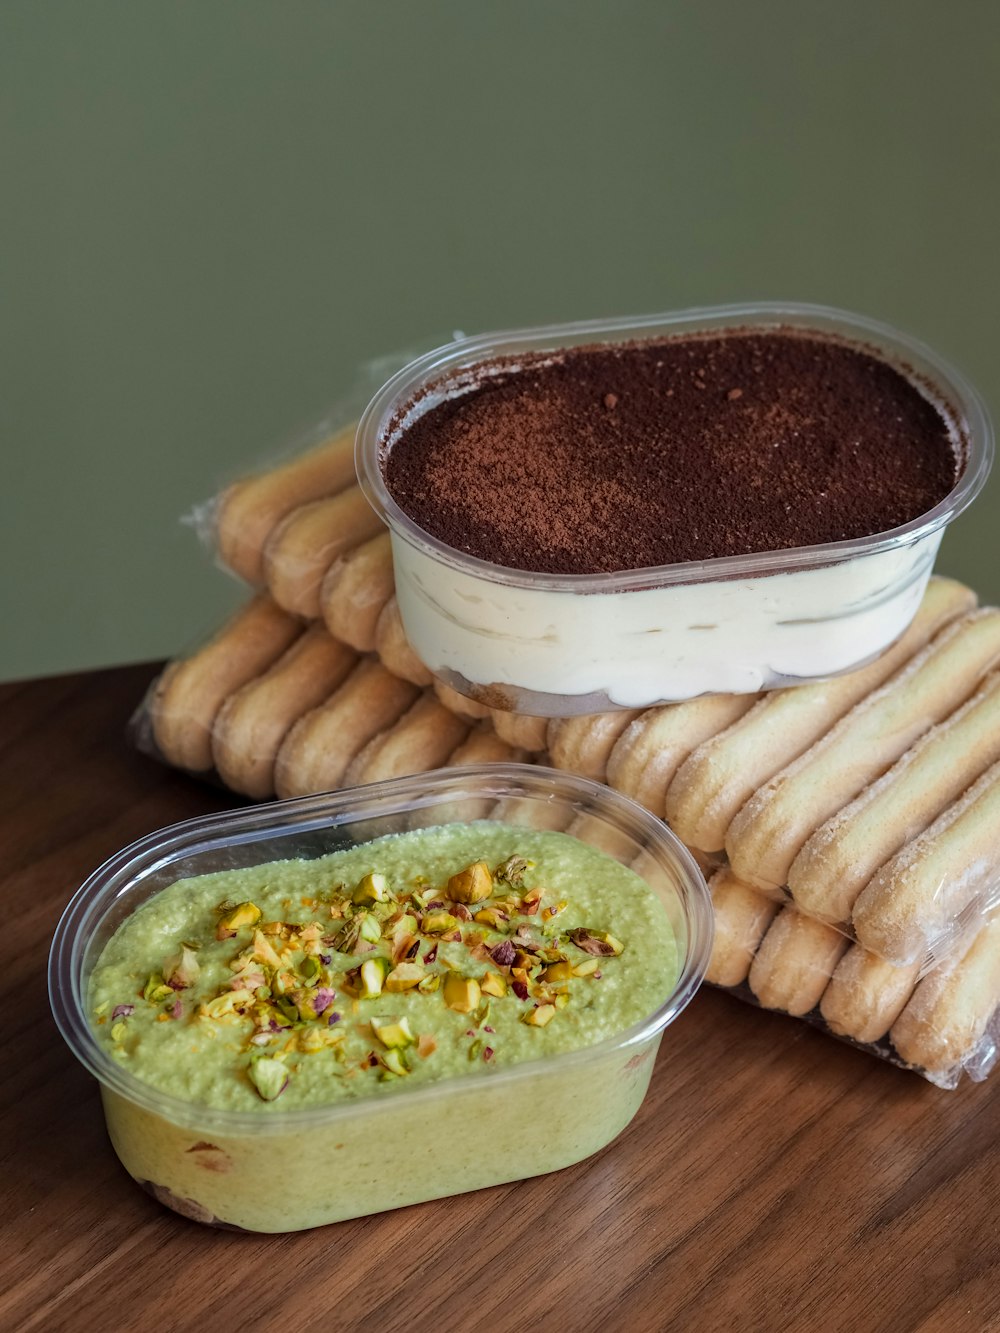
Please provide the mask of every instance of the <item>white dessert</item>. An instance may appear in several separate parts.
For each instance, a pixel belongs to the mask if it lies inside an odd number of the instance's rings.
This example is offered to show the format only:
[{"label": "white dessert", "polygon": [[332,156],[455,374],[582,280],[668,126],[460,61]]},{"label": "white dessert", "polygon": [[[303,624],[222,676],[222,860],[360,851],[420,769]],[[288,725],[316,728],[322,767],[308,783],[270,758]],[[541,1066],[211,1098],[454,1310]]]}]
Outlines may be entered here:
[{"label": "white dessert", "polygon": [[910,543],[814,568],[795,568],[796,551],[774,558],[789,565],[790,572],[597,593],[577,593],[534,586],[480,577],[452,567],[393,532],[397,598],[404,626],[414,649],[431,670],[456,684],[509,689],[511,705],[520,711],[559,714],[652,706],[708,693],[748,693],[854,669],[887,648],[908,626],[923,595],[942,534],[940,528]]}]

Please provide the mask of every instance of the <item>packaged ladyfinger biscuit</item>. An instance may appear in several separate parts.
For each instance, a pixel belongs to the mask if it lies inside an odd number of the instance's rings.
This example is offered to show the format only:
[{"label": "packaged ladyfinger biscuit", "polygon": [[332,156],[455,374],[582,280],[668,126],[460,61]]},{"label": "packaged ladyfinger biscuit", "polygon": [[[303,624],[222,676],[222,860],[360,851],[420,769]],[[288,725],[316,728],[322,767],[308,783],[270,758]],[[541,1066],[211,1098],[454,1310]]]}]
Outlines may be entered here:
[{"label": "packaged ladyfinger biscuit", "polygon": [[323,582],[330,569],[384,530],[357,487],[354,457],[355,432],[359,416],[377,388],[429,346],[438,346],[442,338],[367,362],[354,371],[344,392],[319,421],[277,448],[269,459],[254,461],[206,503],[196,506],[188,518],[221,567],[258,589],[266,589],[277,603],[290,613],[314,618],[323,614]]},{"label": "packaged ladyfinger biscuit", "polygon": [[965,1073],[975,1082],[985,1079],[996,1061],[1000,1036],[1000,907],[969,921],[949,955],[922,974],[918,964],[895,966],[789,904],[781,906],[723,867],[709,880],[716,920],[715,942],[706,980],[749,1003],[793,1016],[878,1057],[913,1071],[942,1088],[955,1089]]},{"label": "packaged ladyfinger biscuit", "polygon": [[[292,615],[261,593],[204,647],[167,668],[135,730],[141,746],[190,771],[217,774],[231,789],[256,798],[298,795],[337,787],[370,771],[361,751],[381,749],[415,771],[444,762],[473,722],[551,765],[605,782],[648,807],[712,864],[728,863],[735,879],[771,899],[775,910],[790,902],[815,924],[800,927],[835,953],[856,941],[891,964],[925,970],[945,957],[966,924],[992,907],[993,883],[1000,883],[1000,803],[999,612],[976,609],[973,593],[950,579],[933,578],[913,624],[886,658],[836,682],[752,696],[711,696],[657,708],[552,720],[486,711],[429,676],[405,641],[391,594],[373,618],[370,595],[377,582],[379,605],[386,594],[381,546],[367,543],[329,577],[325,622]],[[729,862],[690,816],[695,791],[712,792],[761,731],[757,718],[783,718],[781,746],[753,744],[757,762],[799,752],[745,800],[723,831]],[[809,987],[785,1009],[811,1008]],[[428,689],[436,700],[405,716]],[[781,857],[788,871],[767,871]],[[777,946],[778,932],[770,938],[764,958]],[[375,654],[356,650],[374,640]]]}]

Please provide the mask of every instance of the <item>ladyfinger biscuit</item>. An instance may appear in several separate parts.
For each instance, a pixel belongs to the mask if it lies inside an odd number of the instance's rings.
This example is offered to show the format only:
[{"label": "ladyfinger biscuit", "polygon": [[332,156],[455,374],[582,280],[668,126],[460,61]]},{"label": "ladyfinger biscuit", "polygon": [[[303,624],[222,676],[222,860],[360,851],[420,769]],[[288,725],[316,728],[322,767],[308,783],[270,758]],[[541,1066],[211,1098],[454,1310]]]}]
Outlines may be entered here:
[{"label": "ladyfinger biscuit", "polygon": [[1000,656],[1000,610],[981,610],[964,617],[944,630],[888,683],[862,701],[813,746],[761,788],[743,807],[729,828],[725,847],[734,870],[740,877],[760,887],[784,886],[793,860],[813,832],[895,762],[917,738],[959,706],[973,690],[983,674]]},{"label": "ladyfinger biscuit", "polygon": [[491,718],[493,726],[499,736],[513,746],[531,752],[539,752],[545,750],[549,719],[545,718],[511,713],[495,709],[491,709]]},{"label": "ladyfinger biscuit", "polygon": [[831,680],[768,693],[741,718],[719,734],[701,744],[681,766],[666,794],[666,817],[672,828],[687,844],[711,853],[722,850],[730,823],[754,792],[819,739],[835,722],[909,661],[941,628],[976,605],[975,593],[961,584],[945,578],[931,578],[913,622],[893,646],[869,665]]},{"label": "ladyfinger biscuit", "polygon": [[349,764],[369,741],[397,721],[419,695],[416,687],[392,674],[373,658],[364,658],[323,704],[306,714],[292,727],[278,751],[275,763],[275,787],[279,796],[288,797],[335,789],[341,786]]},{"label": "ladyfinger biscuit", "polygon": [[262,800],[274,792],[274,766],[278,750],[293,723],[328,697],[342,682],[358,659],[353,651],[329,635],[323,626],[316,624],[305,631],[269,670],[237,691],[222,705],[213,727],[212,752],[219,775],[230,789]]},{"label": "ladyfinger biscuit", "polygon": [[[498,737],[488,724],[474,728],[444,762],[441,766],[449,768],[461,768],[474,765],[519,761],[524,753],[515,751]],[[408,822],[408,827],[424,827],[428,825],[459,822],[471,822],[489,817],[495,801],[491,796],[459,796],[454,800],[415,810]]]},{"label": "ladyfinger biscuit", "polygon": [[992,672],[976,694],[946,720],[924,735],[892,768],[813,834],[794,861],[788,874],[788,887],[795,901],[810,914],[834,924],[848,924],[856,898],[882,864],[925,829],[949,805],[956,800],[985,769],[1000,759],[1000,672]]},{"label": "ladyfinger biscuit", "polygon": [[264,547],[264,569],[267,585],[275,601],[288,610],[310,618],[318,618],[321,613],[320,589],[325,574],[335,560],[373,537],[382,530],[382,521],[370,506],[359,488],[354,486],[332,497],[303,505],[289,513],[272,532]]},{"label": "ladyfinger biscuit", "polygon": [[838,964],[820,1002],[820,1011],[830,1032],[863,1043],[874,1043],[885,1036],[912,994],[919,974],[919,964],[897,967],[855,943],[845,953]]},{"label": "ladyfinger biscuit", "polygon": [[410,645],[403,628],[395,595],[388,599],[377,620],[375,634],[375,649],[384,666],[392,673],[421,687],[431,685],[433,675],[418,657]]},{"label": "ladyfinger biscuit", "polygon": [[625,728],[638,716],[638,710],[622,710],[553,720],[548,723],[546,739],[550,762],[553,767],[601,782],[605,780],[608,757]]},{"label": "ladyfinger biscuit", "polygon": [[498,801],[493,811],[492,818],[505,823],[538,830],[564,831],[574,817],[571,811],[563,801],[557,800],[550,803],[525,797],[509,796]]},{"label": "ladyfinger biscuit", "polygon": [[663,818],[667,790],[679,767],[697,746],[733,723],[751,708],[757,697],[752,695],[708,695],[685,702],[647,710],[630,722],[616,742],[607,761],[607,782],[615,789],[633,798],[659,817]]},{"label": "ladyfinger biscuit", "polygon": [[361,652],[370,652],[374,649],[376,627],[380,613],[395,589],[390,536],[386,531],[380,533],[334,561],[324,577],[320,594],[322,615],[330,634]]},{"label": "ladyfinger biscuit", "polygon": [[1000,877],[1000,763],[995,764],[980,777],[959,800],[952,804],[933,824],[888,861],[859,895],[851,920],[860,943],[899,965],[922,960],[928,950],[942,948],[959,923],[960,915],[983,890],[996,894]]},{"label": "ladyfinger biscuit", "polygon": [[944,1075],[966,1061],[983,1038],[1000,1003],[1000,913],[994,913],[992,918],[975,937],[968,949],[947,959],[919,982],[911,1000],[891,1028],[890,1037],[897,1052],[903,1060],[932,1074]]},{"label": "ladyfinger biscuit", "polygon": [[490,711],[488,707],[462,694],[444,682],[435,678],[433,682],[433,689],[439,701],[452,712],[461,717],[476,721],[490,717]]},{"label": "ladyfinger biscuit", "polygon": [[742,984],[746,979],[758,947],[779,909],[779,904],[738,879],[728,868],[722,868],[713,875],[708,885],[712,898],[715,926],[712,952],[705,979],[718,986],[731,987]]},{"label": "ladyfinger biscuit", "polygon": [[617,827],[599,816],[588,812],[580,812],[568,825],[565,832],[627,866],[638,854],[635,840]]},{"label": "ladyfinger biscuit", "polygon": [[268,538],[279,522],[300,505],[338,493],[355,482],[354,452],[355,423],[351,423],[316,447],[297,458],[264,474],[234,483],[221,496],[215,518],[217,544],[220,558],[229,568],[252,584],[260,584],[264,577],[263,551]]},{"label": "ladyfinger biscuit", "polygon": [[468,723],[445,708],[431,692],[425,692],[394,725],[374,737],[358,754],[349,766],[345,775],[345,785],[365,784],[427,771],[443,765],[468,734]]},{"label": "ladyfinger biscuit", "polygon": [[223,702],[234,692],[267,669],[302,632],[302,624],[273,603],[269,597],[261,593],[232,617],[207,644],[189,658],[174,661],[165,669],[155,687],[150,707],[153,732],[157,746],[170,764],[193,771],[208,771],[213,763],[211,743],[212,726]]},{"label": "ladyfinger biscuit", "polygon": [[473,765],[524,761],[524,753],[512,747],[504,741],[488,725],[473,729],[448,758],[444,767],[459,767]]},{"label": "ladyfinger biscuit", "polygon": [[781,1010],[793,1016],[803,1016],[816,1007],[849,941],[843,934],[787,905],[780,910],[766,933],[749,970],[748,982],[759,1003],[765,1008]]}]

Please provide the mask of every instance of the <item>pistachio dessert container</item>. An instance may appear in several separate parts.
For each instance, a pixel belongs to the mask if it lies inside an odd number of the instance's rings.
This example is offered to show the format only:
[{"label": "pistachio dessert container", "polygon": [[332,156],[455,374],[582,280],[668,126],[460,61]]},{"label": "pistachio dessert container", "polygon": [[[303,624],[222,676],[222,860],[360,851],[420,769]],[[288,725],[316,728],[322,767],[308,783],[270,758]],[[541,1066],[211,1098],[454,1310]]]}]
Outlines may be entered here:
[{"label": "pistachio dessert container", "polygon": [[[918,607],[945,528],[975,498],[988,476],[993,454],[992,428],[973,387],[929,348],[877,321],[817,305],[758,303],[505,332],[463,339],[422,356],[394,376],[375,396],[358,424],[356,459],[360,486],[391,532],[398,604],[407,635],[421,659],[448,685],[492,707],[542,716],[563,716],[679,701],[705,693],[750,693],[844,673],[874,659],[904,631]],[[572,348],[718,333],[736,330],[809,332],[874,355],[901,373],[937,408],[948,426],[959,467],[956,485],[934,508],[900,527],[860,538],[803,547],[599,574],[553,575],[500,566],[450,546],[419,527],[387,489],[382,464],[403,433],[430,409],[471,392],[494,374],[517,372],[519,356],[534,363]]]},{"label": "pistachio dessert container", "polygon": [[[70,902],[55,931],[49,962],[50,1000],[58,1028],[75,1056],[99,1080],[110,1141],[129,1174],[163,1204],[198,1222],[256,1232],[295,1231],[558,1170],[602,1150],[628,1125],[643,1100],[663,1032],[692,998],[704,975],[712,944],[712,907],[704,879],[688,852],[666,826],[632,801],[589,780],[539,767],[505,764],[433,772],[337,792],[195,818],[150,834],[112,857],[85,881]],[[403,1078],[347,1101],[282,1111],[280,1099],[253,1111],[222,1109],[186,1100],[138,1079],[96,1039],[89,1002],[90,979],[100,955],[117,928],[154,895],[180,879],[292,859],[312,859],[390,834],[481,818],[530,829],[561,829],[636,871],[663,904],[677,948],[657,1006],[634,1025],[591,1046],[504,1067],[469,1063],[469,1071],[410,1089]]]}]

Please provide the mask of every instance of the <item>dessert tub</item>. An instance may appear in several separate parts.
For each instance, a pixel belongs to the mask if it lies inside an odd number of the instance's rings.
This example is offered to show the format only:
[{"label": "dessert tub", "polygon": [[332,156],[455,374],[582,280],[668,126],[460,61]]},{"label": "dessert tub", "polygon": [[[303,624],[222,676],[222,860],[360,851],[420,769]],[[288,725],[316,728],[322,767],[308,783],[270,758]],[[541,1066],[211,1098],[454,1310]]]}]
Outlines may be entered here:
[{"label": "dessert tub", "polygon": [[[432,671],[455,688],[493,707],[546,716],[643,707],[709,693],[747,693],[841,673],[859,667],[889,646],[903,632],[918,606],[945,527],[974,499],[988,475],[993,447],[989,422],[975,391],[929,349],[875,321],[818,306],[766,303],[688,311],[637,319],[584,323],[468,338],[423,356],[392,378],[373,399],[359,423],[356,456],[360,485],[391,531],[399,612],[413,646]],[[418,524],[386,481],[386,464],[399,440],[432,410],[460,403],[496,377],[510,378],[524,368],[550,364],[574,350],[748,333],[792,333],[861,352],[898,372],[941,417],[954,458],[954,484],[939,502],[907,523],[862,536],[641,568],[564,574],[497,563],[444,540]],[[616,394],[603,400],[614,409]]]},{"label": "dessert tub", "polygon": [[[167,1206],[203,1223],[261,1232],[298,1230],[556,1170],[602,1150],[629,1123],[642,1101],[663,1031],[691,999],[704,973],[711,947],[712,919],[707,889],[690,855],[664,825],[632,802],[597,784],[546,769],[510,764],[433,773],[189,821],[150,835],[110,859],[76,893],[57,928],[50,957],[50,996],[58,1027],[75,1055],[100,1082],[109,1136],[128,1173]],[[449,959],[427,994],[372,995],[345,974],[332,994],[288,992],[303,1013],[325,1020],[250,1034],[249,1012],[212,1022],[230,1000],[250,1004],[247,992],[222,988],[214,1001],[190,1005],[192,949],[205,977],[220,944],[194,938],[177,905],[215,898],[216,883],[250,884],[256,897],[287,873],[296,885],[314,864],[323,869],[321,894],[284,899],[292,916],[327,920],[344,900],[329,894],[331,852],[356,868],[369,844],[383,848],[439,833],[497,846],[496,838],[556,838],[627,877],[674,941],[660,963],[641,962],[648,1001],[626,1026],[603,1025],[589,1043],[582,1022],[602,984],[611,998],[630,958],[611,934],[573,931],[574,980],[537,1001],[516,987],[518,958],[504,981],[489,956],[475,1013],[453,1000],[457,963]],[[184,936],[181,955],[143,984],[147,963],[133,976],[131,995],[110,1010],[105,983],[117,945],[144,921]],[[333,1070],[355,1080],[338,1102],[316,1095],[314,1073],[329,1053],[307,1054],[326,1035],[328,1022],[364,1035],[372,1068]],[[234,1070],[220,1092],[184,1054],[136,1074],[142,1050],[131,1036],[144,1023],[145,1041],[176,1052],[200,1045],[233,1051]],[[218,939],[237,949],[283,947],[275,922],[238,934],[252,902],[219,904]],[[412,929],[422,936],[408,957],[426,961],[462,933],[430,937],[445,906],[466,923],[473,908],[426,899]],[[409,1002],[414,1029],[437,1025],[438,1044],[393,1051],[386,1024],[407,1028],[392,1010]],[[520,949],[542,948],[527,940],[575,909],[554,901],[512,936]],[[581,1014],[572,1049],[530,1045]],[[316,971],[339,955],[339,938],[301,966]],[[504,1063],[505,1032],[521,1037],[522,1054]],[[544,1116],[545,1133],[525,1133],[526,1108]],[[271,972],[268,1005],[289,1005]],[[460,1057],[445,1059],[449,1031],[460,1044]],[[360,946],[358,963],[376,959],[379,946]],[[483,904],[512,911],[507,883],[505,897]],[[530,982],[533,996],[546,978],[537,968]],[[544,832],[573,823],[574,837]],[[266,1083],[277,1064],[284,1082]],[[541,938],[551,946],[564,938],[551,932]],[[641,959],[639,932],[633,931],[635,957]]]}]

